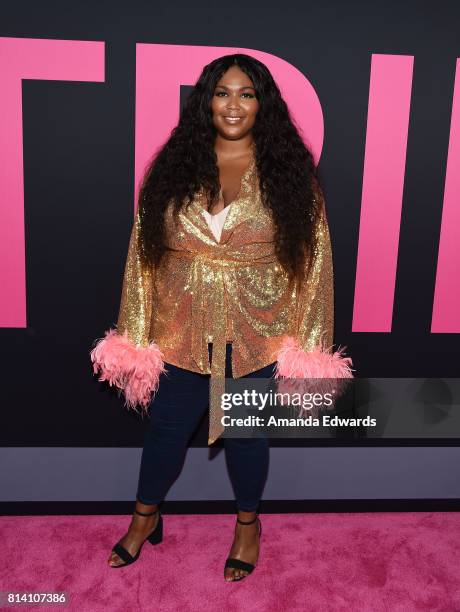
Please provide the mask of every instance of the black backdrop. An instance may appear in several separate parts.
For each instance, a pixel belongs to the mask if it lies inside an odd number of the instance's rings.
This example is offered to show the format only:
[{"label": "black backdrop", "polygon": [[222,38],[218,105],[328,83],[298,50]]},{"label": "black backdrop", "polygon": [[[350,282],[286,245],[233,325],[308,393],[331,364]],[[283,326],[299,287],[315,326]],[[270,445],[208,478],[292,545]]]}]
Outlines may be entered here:
[{"label": "black backdrop", "polygon": [[[456,377],[460,368],[457,334],[430,334],[430,329],[456,58],[460,56],[460,5],[454,2],[438,4],[413,1],[293,3],[232,2],[229,7],[201,2],[146,2],[76,3],[71,6],[44,0],[1,7],[0,36],[105,41],[105,83],[23,80],[27,329],[0,329],[1,367],[2,372],[0,446],[141,446],[146,421],[127,411],[115,392],[93,378],[89,356],[92,341],[116,322],[124,263],[131,224],[134,187],[134,107],[136,42],[245,47],[267,51],[290,62],[309,78],[322,102],[325,124],[325,139],[319,166],[327,202],[335,265],[335,342],[347,346],[359,377]],[[415,56],[402,215],[392,329],[391,333],[351,333],[371,56],[374,52]],[[203,421],[191,445],[206,446],[207,422]],[[182,104],[190,88],[185,83],[181,90]],[[292,442],[301,446],[317,443],[309,439]]]}]

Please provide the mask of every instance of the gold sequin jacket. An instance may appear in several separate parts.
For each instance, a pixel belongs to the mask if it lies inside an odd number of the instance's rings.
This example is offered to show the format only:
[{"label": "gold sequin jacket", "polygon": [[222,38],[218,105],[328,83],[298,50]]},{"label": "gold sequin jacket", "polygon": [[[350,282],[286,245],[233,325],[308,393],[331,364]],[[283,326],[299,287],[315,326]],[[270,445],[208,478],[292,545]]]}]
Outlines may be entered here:
[{"label": "gold sequin jacket", "polygon": [[[232,342],[232,374],[237,379],[276,361],[276,377],[351,377],[351,360],[332,350],[334,317],[333,312],[333,266],[330,238],[322,191],[317,185],[314,194],[320,200],[322,213],[316,228],[317,246],[307,280],[300,290],[290,283],[275,254],[274,229],[271,212],[262,206],[255,157],[242,177],[240,190],[225,219],[220,241],[216,240],[204,214],[206,204],[203,190],[198,192],[187,211],[182,209],[175,224],[170,204],[165,217],[167,252],[157,269],[143,266],[140,254],[140,217],[138,212],[133,224],[125,267],[117,326],[100,339],[91,352],[95,372],[100,372],[100,380],[106,380],[123,390],[129,407],[141,406],[147,408],[169,363],[198,373],[210,375],[210,411],[208,445],[222,433],[220,398],[225,372],[226,342]],[[213,342],[212,364],[209,363],[208,342]]]}]

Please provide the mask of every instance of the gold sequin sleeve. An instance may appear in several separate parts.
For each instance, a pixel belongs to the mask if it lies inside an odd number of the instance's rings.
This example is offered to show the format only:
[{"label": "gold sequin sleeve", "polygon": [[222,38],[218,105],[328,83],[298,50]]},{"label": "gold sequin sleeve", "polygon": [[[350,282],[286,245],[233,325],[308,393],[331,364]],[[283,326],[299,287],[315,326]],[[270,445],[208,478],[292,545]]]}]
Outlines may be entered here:
[{"label": "gold sequin sleeve", "polygon": [[127,407],[138,411],[138,406],[147,411],[153,397],[159,387],[160,376],[165,371],[162,351],[150,337],[153,295],[153,272],[150,266],[144,264],[141,256],[140,233],[140,217],[137,213],[132,227],[125,266],[117,327],[106,331],[104,337],[97,339],[94,343],[90,354],[94,372],[99,374],[99,381],[106,381],[124,394]]},{"label": "gold sequin sleeve", "polygon": [[333,264],[330,235],[326,214],[324,197],[321,189],[315,179],[313,187],[317,203],[321,212],[315,230],[317,241],[317,245],[312,255],[313,260],[303,288],[299,302],[299,330],[298,335],[302,350],[309,352],[316,346],[320,346],[324,349],[331,348],[333,341],[334,313]]},{"label": "gold sequin sleeve", "polygon": [[149,343],[153,293],[154,271],[152,267],[144,264],[141,258],[140,239],[140,227],[141,219],[137,210],[131,233],[124,272],[120,305],[117,326],[117,331],[121,336],[126,330],[129,339],[135,346],[146,347]]}]

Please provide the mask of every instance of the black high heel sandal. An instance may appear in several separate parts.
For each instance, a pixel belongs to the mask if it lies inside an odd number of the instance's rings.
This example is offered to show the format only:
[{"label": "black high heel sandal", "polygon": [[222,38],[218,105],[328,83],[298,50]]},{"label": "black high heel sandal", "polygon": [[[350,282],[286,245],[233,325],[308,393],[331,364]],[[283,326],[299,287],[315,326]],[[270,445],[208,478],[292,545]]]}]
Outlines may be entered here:
[{"label": "black high heel sandal", "polygon": [[[163,523],[162,516],[160,513],[159,516],[156,527],[150,535],[144,540],[135,556],[132,556],[119,542],[113,547],[112,551],[116,553],[124,562],[123,564],[115,565],[108,564],[112,568],[124,567],[133,563],[138,560],[142,547],[146,540],[147,540],[153,545],[161,543],[163,536]],[[159,513],[159,509],[156,510],[150,513],[145,513],[135,510],[133,511],[137,514],[143,516],[151,516]]]},{"label": "black high heel sandal", "polygon": [[[225,569],[230,568],[241,569],[248,572],[246,575],[235,578],[227,582],[239,581],[245,578],[255,569],[255,565],[236,558],[228,557],[225,563],[224,570],[224,577],[225,575]],[[237,521],[238,523],[247,525],[252,524],[257,520],[259,525],[259,542],[261,535],[262,531],[262,527],[260,519],[258,515],[251,521],[242,521],[237,516]]]}]

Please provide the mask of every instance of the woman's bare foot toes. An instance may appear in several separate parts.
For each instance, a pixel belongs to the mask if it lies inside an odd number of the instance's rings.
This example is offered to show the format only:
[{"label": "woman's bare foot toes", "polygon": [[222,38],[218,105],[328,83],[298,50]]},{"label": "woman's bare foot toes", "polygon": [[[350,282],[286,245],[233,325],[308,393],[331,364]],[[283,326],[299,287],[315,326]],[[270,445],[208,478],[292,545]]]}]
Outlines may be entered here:
[{"label": "woman's bare foot toes", "polygon": [[115,552],[112,552],[112,553],[108,561],[108,564],[113,567],[115,567],[119,565],[124,563],[120,558]]}]

